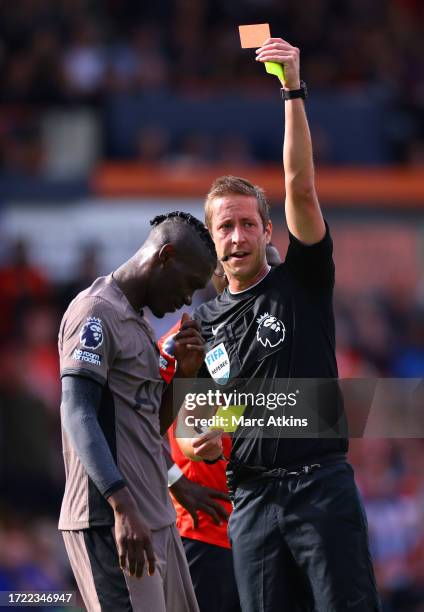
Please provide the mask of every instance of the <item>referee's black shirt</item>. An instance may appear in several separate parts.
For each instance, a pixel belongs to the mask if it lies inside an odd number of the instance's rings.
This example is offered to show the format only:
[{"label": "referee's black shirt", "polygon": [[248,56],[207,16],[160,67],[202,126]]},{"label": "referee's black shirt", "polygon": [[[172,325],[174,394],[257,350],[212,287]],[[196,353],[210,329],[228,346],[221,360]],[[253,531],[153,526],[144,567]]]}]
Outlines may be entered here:
[{"label": "referee's black shirt", "polygon": [[[304,245],[289,233],[290,242],[284,263],[270,270],[266,277],[253,287],[237,294],[231,294],[227,288],[220,296],[196,308],[194,318],[201,324],[202,334],[205,339],[209,370],[205,362],[198,377],[211,377],[211,357],[217,354],[216,349],[221,346],[227,353],[229,364],[229,381],[236,379],[249,379],[256,390],[261,389],[261,383],[275,379],[336,379],[338,375],[335,353],[335,330],[332,300],[335,275],[334,263],[332,257],[332,240],[327,226],[325,237],[317,244],[310,246]],[[238,429],[233,438],[232,458],[251,466],[260,465],[270,468],[295,466],[322,459],[335,453],[346,453],[349,444],[345,438],[310,438],[264,437],[262,430],[257,429],[254,436],[243,437]]]}]

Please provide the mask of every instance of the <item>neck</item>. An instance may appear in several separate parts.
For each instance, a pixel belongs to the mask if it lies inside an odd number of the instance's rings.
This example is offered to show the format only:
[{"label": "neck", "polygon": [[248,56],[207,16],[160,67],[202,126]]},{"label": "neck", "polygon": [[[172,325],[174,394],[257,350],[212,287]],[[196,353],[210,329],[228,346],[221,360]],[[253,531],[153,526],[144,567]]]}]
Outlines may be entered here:
[{"label": "neck", "polygon": [[256,284],[266,276],[270,269],[270,267],[265,261],[259,271],[253,276],[246,279],[235,278],[230,276],[228,286],[231,293],[235,293],[243,291],[248,289]]},{"label": "neck", "polygon": [[112,275],[115,281],[135,311],[138,312],[146,305],[146,284],[145,271],[143,270],[143,266],[132,258],[117,269]]}]

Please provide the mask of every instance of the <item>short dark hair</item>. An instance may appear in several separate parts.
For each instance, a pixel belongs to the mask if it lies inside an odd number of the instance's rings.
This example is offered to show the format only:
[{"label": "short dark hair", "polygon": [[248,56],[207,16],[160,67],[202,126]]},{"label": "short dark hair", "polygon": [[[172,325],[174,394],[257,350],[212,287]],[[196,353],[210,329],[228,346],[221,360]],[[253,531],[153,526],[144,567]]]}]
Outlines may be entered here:
[{"label": "short dark hair", "polygon": [[269,206],[264,191],[261,187],[254,185],[246,179],[230,175],[226,175],[218,178],[214,181],[206,197],[205,204],[205,222],[210,231],[212,224],[212,215],[211,204],[214,199],[231,194],[237,194],[241,195],[252,196],[256,198],[258,205],[258,211],[260,216],[265,230],[270,220],[270,215]]},{"label": "short dark hair", "polygon": [[216,265],[217,257],[216,251],[214,243],[206,226],[198,219],[189,213],[180,211],[175,211],[168,213],[155,216],[150,222],[150,225],[155,228],[156,227],[167,221],[179,223],[180,222],[184,223],[192,229],[197,235],[206,247],[211,257],[214,261],[214,265]]}]

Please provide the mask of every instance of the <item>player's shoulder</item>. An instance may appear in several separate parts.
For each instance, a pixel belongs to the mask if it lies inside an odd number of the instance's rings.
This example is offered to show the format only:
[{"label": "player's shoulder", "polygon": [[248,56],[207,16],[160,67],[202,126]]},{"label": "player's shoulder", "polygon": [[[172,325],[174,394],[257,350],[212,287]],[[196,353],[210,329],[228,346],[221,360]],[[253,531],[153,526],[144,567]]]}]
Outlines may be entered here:
[{"label": "player's shoulder", "polygon": [[87,317],[108,319],[112,320],[118,317],[122,309],[122,301],[120,297],[116,292],[110,281],[110,276],[98,277],[88,288],[80,292],[70,303],[63,317],[63,320],[78,319]]}]

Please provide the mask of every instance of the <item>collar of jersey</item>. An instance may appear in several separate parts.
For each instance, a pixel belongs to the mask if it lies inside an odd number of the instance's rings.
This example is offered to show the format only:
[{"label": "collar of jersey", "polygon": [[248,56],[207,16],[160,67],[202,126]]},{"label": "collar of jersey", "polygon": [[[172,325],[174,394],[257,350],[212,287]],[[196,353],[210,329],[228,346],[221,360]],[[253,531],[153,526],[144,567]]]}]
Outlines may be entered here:
[{"label": "collar of jersey", "polygon": [[113,287],[114,290],[119,296],[122,308],[123,309],[118,310],[117,314],[120,320],[126,320],[129,318],[133,318],[151,328],[144,314],[143,309],[137,312],[129,302],[127,298],[119,286],[114,277],[112,271],[106,278],[106,282]]},{"label": "collar of jersey", "polygon": [[258,281],[249,287],[244,290],[236,292],[231,292],[228,287],[226,289],[230,298],[235,299],[242,299],[248,296],[252,290],[258,287],[268,278],[270,271],[271,273],[272,267],[269,265],[268,270],[264,276]]}]

